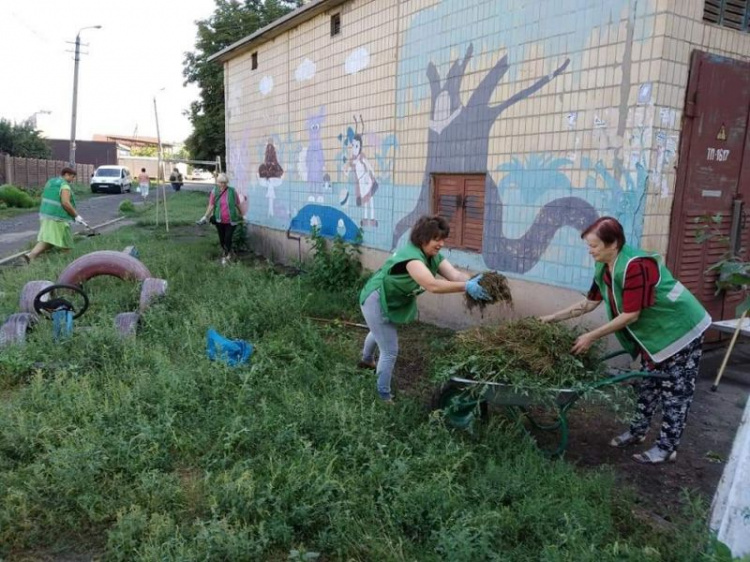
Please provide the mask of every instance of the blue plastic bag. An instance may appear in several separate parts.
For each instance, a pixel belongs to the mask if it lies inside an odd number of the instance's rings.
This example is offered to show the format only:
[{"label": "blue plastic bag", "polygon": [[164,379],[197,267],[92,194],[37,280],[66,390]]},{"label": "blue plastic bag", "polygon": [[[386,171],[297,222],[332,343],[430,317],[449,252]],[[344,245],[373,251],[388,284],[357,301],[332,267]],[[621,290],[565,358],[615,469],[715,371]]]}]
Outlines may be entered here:
[{"label": "blue plastic bag", "polygon": [[241,340],[231,340],[224,337],[219,334],[211,327],[207,332],[207,342],[206,353],[208,358],[213,361],[217,358],[224,361],[230,366],[237,366],[248,362],[254,350],[253,345],[248,342]]}]

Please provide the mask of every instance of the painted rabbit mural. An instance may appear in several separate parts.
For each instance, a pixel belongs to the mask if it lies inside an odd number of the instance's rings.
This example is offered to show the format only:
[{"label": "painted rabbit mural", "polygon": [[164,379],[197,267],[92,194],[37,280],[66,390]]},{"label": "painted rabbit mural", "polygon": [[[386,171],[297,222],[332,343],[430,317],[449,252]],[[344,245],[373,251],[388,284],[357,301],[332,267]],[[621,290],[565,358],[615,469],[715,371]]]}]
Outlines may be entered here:
[{"label": "painted rabbit mural", "polygon": [[301,179],[308,183],[314,193],[319,193],[323,191],[325,184],[325,159],[323,150],[321,130],[326,116],[325,106],[321,106],[318,111],[308,117],[306,123],[309,139],[308,146],[302,149],[298,163],[298,171]]},{"label": "painted rabbit mural", "polygon": [[[567,59],[557,69],[495,106],[490,106],[490,101],[498,85],[510,68],[506,55],[495,64],[472,93],[466,106],[461,102],[460,87],[474,48],[470,43],[463,60],[455,60],[443,82],[434,63],[429,62],[426,72],[430,84],[431,104],[431,115],[428,126],[428,155],[421,191],[415,208],[398,222],[393,232],[392,247],[396,246],[401,238],[420,216],[429,212],[432,175],[438,173],[469,173],[487,169],[490,131],[496,121],[505,110],[536,92],[565,71],[571,59]],[[518,238],[507,238],[503,231],[503,204],[492,176],[488,174],[486,180],[482,256],[487,267],[513,273],[526,273],[537,263],[559,229],[568,226],[581,230],[599,216],[596,209],[583,199],[575,197],[559,198],[544,205],[527,231]]]},{"label": "painted rabbit mural", "polygon": [[[364,213],[361,223],[363,227],[368,226],[377,227],[374,210],[374,195],[378,188],[378,184],[372,167],[362,151],[363,147],[364,121],[360,115],[359,121],[354,116],[355,126],[355,132],[350,144],[350,156],[348,162],[348,169],[353,172],[355,185],[355,200],[357,206],[364,206]],[[361,124],[362,132],[357,132]]]}]

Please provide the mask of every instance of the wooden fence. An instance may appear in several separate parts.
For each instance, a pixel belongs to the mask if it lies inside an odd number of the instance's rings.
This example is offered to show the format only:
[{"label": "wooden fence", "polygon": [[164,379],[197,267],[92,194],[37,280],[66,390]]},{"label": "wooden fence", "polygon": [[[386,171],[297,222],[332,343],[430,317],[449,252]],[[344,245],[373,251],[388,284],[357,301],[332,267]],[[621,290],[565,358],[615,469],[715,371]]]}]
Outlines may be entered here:
[{"label": "wooden fence", "polygon": [[[60,174],[63,167],[68,166],[67,162],[56,160],[51,160],[15,157],[5,154],[0,154],[0,185],[10,184],[22,187],[39,187],[44,186],[47,180]],[[87,183],[95,167],[89,164],[76,164],[77,182]]]}]

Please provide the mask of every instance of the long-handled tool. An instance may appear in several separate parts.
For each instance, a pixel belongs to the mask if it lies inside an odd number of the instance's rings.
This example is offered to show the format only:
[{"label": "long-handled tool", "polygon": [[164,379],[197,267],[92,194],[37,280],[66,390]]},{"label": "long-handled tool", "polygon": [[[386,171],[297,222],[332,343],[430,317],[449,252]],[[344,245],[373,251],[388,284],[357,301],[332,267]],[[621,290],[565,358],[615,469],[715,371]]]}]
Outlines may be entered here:
[{"label": "long-handled tool", "polygon": [[743,327],[744,321],[748,316],[748,310],[745,311],[738,320],[732,338],[728,347],[716,378],[711,388],[712,391],[715,392],[722,377],[730,355],[741,331]]}]

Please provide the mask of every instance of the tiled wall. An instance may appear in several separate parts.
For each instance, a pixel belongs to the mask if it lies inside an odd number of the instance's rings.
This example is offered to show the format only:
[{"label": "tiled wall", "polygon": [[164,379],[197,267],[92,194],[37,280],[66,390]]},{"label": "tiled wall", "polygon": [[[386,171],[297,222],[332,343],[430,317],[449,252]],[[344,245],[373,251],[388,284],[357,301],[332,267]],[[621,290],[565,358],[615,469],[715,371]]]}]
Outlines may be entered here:
[{"label": "tiled wall", "polygon": [[[672,157],[672,149],[679,151],[679,137],[687,87],[691,54],[695,49],[740,60],[750,60],[750,34],[703,22],[703,1],[691,1],[671,0],[663,3],[665,10],[657,16],[655,44],[661,59],[657,74],[652,76],[655,81],[654,140],[656,147],[649,185],[642,245],[663,253],[667,252],[669,235],[669,224],[675,193],[676,157]],[[666,153],[670,158],[660,159],[661,153]]]},{"label": "tiled wall", "polygon": [[278,229],[309,230],[311,225],[352,238],[361,225],[366,246],[389,251],[403,241],[415,217],[429,210],[429,176],[438,172],[488,173],[483,253],[450,251],[451,262],[476,270],[499,269],[513,277],[583,290],[590,283],[592,263],[580,238],[580,230],[600,214],[616,215],[624,224],[630,243],[665,251],[689,50],[681,39],[700,40],[696,45],[748,52],[745,43],[731,44],[725,37],[736,33],[701,24],[700,2],[669,0],[541,0],[533,3],[510,0],[354,0],[341,6],[341,35],[330,37],[330,13],[318,16],[258,48],[259,69],[250,70],[250,52],[226,63],[229,170],[235,185],[251,194],[250,222]]}]

